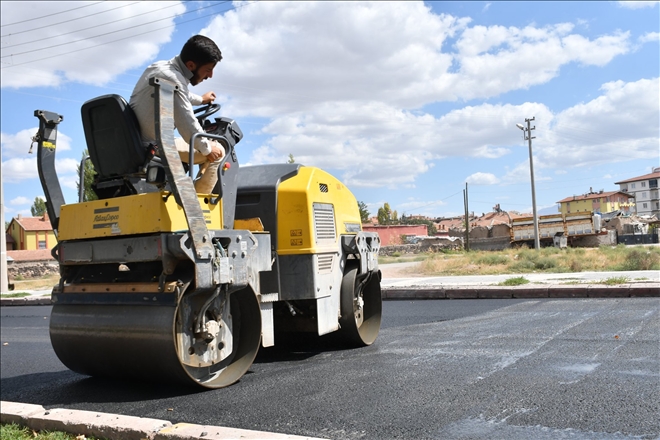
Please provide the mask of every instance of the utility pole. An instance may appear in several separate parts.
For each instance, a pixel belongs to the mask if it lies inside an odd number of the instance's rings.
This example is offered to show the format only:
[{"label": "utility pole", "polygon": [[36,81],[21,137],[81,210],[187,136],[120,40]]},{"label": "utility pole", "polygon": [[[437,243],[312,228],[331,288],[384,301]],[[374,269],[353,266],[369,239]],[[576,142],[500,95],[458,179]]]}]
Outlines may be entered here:
[{"label": "utility pole", "polygon": [[463,190],[464,199],[465,221],[466,230],[465,231],[465,250],[468,251],[470,250],[469,241],[469,219],[468,196],[468,184],[466,181],[466,186],[465,190]]},{"label": "utility pole", "polygon": [[[4,203],[3,180],[3,174],[0,172],[0,216],[3,222],[3,231],[0,244],[0,292],[4,294],[8,292],[8,279],[7,262],[6,239],[6,232],[4,226]],[[0,167],[2,162],[2,155],[0,150]]]},{"label": "utility pole", "polygon": [[516,126],[524,132],[524,140],[528,141],[531,181],[532,203],[533,214],[534,234],[535,250],[540,249],[540,244],[538,220],[535,192],[535,183],[533,166],[532,139],[536,138],[531,135],[531,131],[535,130],[535,126],[531,128],[531,121],[535,121],[535,116],[530,119],[524,119],[527,124],[526,128],[521,124],[516,124]]}]

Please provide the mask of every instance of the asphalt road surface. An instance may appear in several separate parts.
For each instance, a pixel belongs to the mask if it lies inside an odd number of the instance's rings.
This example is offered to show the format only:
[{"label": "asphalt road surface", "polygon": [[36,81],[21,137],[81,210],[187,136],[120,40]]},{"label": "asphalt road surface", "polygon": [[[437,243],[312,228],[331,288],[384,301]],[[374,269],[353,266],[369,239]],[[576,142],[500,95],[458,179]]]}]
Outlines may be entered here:
[{"label": "asphalt road surface", "polygon": [[224,389],[208,391],[175,388],[166,384],[131,383],[85,377],[67,370],[57,359],[49,345],[48,330],[50,307],[2,307],[1,316],[0,396],[2,400],[157,418],[178,422],[208,424],[338,439],[440,438],[445,439],[654,439],[660,437],[660,298],[609,299],[385,301],[382,334],[372,347],[344,351],[326,338],[282,343],[261,352],[256,362],[239,383]]}]

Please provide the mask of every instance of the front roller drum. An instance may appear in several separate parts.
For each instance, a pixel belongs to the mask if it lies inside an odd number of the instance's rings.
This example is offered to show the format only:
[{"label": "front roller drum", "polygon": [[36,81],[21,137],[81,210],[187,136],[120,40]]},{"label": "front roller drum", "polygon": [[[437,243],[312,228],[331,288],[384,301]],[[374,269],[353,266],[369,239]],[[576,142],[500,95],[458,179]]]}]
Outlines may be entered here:
[{"label": "front roller drum", "polygon": [[371,345],[377,338],[381,324],[382,310],[382,302],[380,282],[380,272],[371,272],[367,274],[359,274],[359,262],[352,260],[348,260],[345,269],[342,281],[340,298],[341,304],[340,333],[343,339],[349,344],[357,347]]},{"label": "front roller drum", "polygon": [[231,351],[223,362],[213,365],[191,365],[189,357],[181,354],[187,352],[180,347],[181,335],[177,333],[177,329],[193,327],[193,322],[182,322],[181,301],[178,306],[160,305],[121,305],[90,303],[55,304],[52,310],[50,328],[51,343],[57,356],[63,364],[72,370],[85,375],[155,381],[166,383],[196,384],[208,388],[219,388],[227,386],[239,380],[252,364],[260,345],[261,331],[260,309],[257,298],[251,290],[246,289],[229,295],[229,314],[232,324]]}]

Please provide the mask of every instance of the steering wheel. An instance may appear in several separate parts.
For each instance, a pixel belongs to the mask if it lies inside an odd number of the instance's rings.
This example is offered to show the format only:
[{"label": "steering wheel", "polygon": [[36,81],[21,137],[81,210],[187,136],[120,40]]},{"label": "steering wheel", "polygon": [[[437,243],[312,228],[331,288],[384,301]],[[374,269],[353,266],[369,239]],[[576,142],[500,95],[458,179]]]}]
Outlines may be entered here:
[{"label": "steering wheel", "polygon": [[210,116],[216,113],[220,110],[221,106],[220,104],[210,103],[199,107],[193,110],[196,118],[197,118],[201,125],[203,125],[203,121]]}]

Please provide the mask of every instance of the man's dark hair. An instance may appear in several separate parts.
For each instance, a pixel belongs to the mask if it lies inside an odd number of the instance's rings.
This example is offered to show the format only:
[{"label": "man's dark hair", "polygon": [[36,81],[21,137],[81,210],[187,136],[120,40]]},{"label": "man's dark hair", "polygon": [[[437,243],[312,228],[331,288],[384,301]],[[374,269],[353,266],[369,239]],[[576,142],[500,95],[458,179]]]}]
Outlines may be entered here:
[{"label": "man's dark hair", "polygon": [[214,41],[207,37],[200,35],[195,35],[188,40],[184,45],[179,56],[184,63],[191,61],[198,65],[202,65],[210,63],[218,63],[222,58],[221,51],[214,42]]}]

